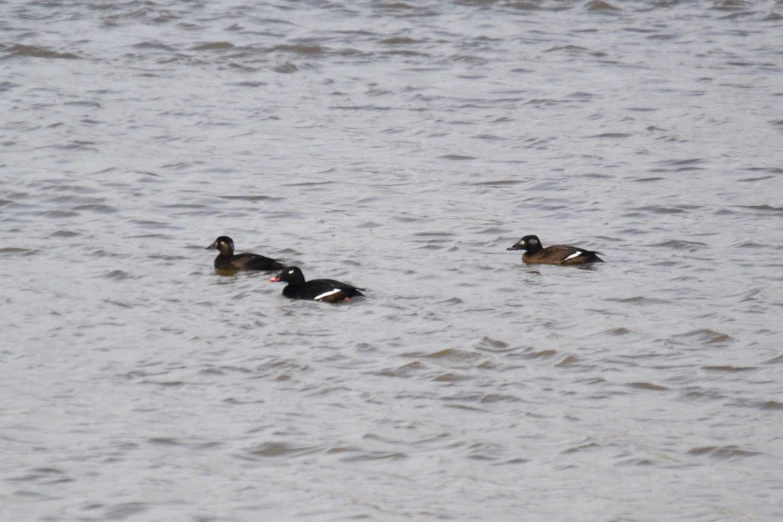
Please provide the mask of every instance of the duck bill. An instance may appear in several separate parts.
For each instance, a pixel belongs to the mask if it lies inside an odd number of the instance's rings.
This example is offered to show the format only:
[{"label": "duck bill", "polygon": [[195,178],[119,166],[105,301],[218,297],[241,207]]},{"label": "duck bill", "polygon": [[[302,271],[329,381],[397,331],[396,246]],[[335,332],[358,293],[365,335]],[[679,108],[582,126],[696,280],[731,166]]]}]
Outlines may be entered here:
[{"label": "duck bill", "polygon": [[270,282],[279,282],[280,280],[281,279],[277,276],[276,276],[269,279],[267,280]]},{"label": "duck bill", "polygon": [[204,249],[209,250],[216,249],[218,248],[217,243],[218,242],[213,242],[213,243]]},{"label": "duck bill", "polygon": [[524,246],[517,243],[506,249],[507,251],[524,250],[525,250],[525,247]]}]

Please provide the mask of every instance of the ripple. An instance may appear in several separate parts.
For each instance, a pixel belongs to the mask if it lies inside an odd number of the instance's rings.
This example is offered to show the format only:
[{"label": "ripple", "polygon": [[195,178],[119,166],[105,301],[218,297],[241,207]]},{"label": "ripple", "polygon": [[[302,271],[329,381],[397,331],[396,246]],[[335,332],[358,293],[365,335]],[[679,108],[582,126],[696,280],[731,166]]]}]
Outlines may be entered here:
[{"label": "ripple", "polygon": [[488,181],[475,183],[472,185],[479,186],[507,186],[520,184],[525,182],[518,180],[513,180],[507,179],[509,180],[498,180]]},{"label": "ripple", "polygon": [[509,344],[501,340],[495,339],[485,336],[479,342],[476,346],[477,350],[494,353],[504,353],[515,350],[511,346],[510,348]]},{"label": "ripple", "polygon": [[717,459],[726,460],[734,460],[734,459],[751,457],[762,454],[759,452],[744,450],[736,446],[706,446],[702,447],[697,447],[692,449],[687,452],[689,455],[702,456],[709,456]]},{"label": "ripple", "polygon": [[140,502],[132,502],[128,503],[123,503],[108,507],[105,511],[103,517],[109,520],[124,520],[135,516],[149,510],[151,508],[148,504]]},{"label": "ripple", "polygon": [[627,335],[633,333],[631,330],[621,327],[617,328],[615,328],[605,331],[604,333],[608,335],[617,336],[622,336]]},{"label": "ripple", "polygon": [[[249,201],[277,201],[282,200],[285,198],[263,195],[233,195],[231,196],[219,196],[220,199],[230,200]],[[203,205],[199,205],[199,208],[203,207]]]},{"label": "ripple", "polygon": [[669,248],[674,250],[678,250],[695,251],[702,249],[708,246],[707,244],[699,242],[680,240],[668,240],[663,242],[650,245],[648,246],[659,248]]},{"label": "ripple", "polygon": [[465,381],[471,379],[468,376],[451,373],[445,373],[437,376],[432,379],[433,381],[438,382],[449,382],[449,383]]},{"label": "ripple", "polygon": [[172,446],[179,446],[183,444],[177,438],[165,437],[154,437],[149,439],[148,438],[148,442],[155,445]]},{"label": "ripple", "polygon": [[381,460],[386,461],[388,460],[395,461],[407,459],[408,455],[402,452],[390,452],[380,451],[366,452],[360,455],[355,455],[341,458],[340,460],[344,462],[354,462],[377,461]]},{"label": "ripple", "polygon": [[404,356],[409,357],[419,357],[432,360],[438,363],[463,368],[469,368],[474,366],[476,362],[483,357],[480,353],[466,351],[455,349],[444,349],[436,352],[428,353],[405,353]]},{"label": "ripple", "polygon": [[687,213],[687,210],[682,208],[661,206],[654,205],[650,206],[638,207],[633,210],[639,211],[650,212],[654,214],[678,214]]},{"label": "ripple", "polygon": [[589,442],[573,446],[563,451],[562,450],[562,454],[569,454],[578,453],[600,449],[601,445],[595,442]]},{"label": "ripple", "polygon": [[427,367],[419,361],[414,361],[404,365],[389,369],[378,372],[378,375],[382,376],[391,377],[407,377]]},{"label": "ripple", "polygon": [[579,362],[579,358],[573,355],[568,355],[555,365],[555,366],[560,367],[567,367],[575,365]]},{"label": "ripple", "polygon": [[104,274],[103,277],[107,279],[122,280],[131,279],[131,275],[125,271],[117,269],[118,270],[113,270]]},{"label": "ripple", "polygon": [[441,159],[452,161],[462,161],[475,160],[476,158],[477,157],[463,155],[453,154],[448,154],[446,155],[439,156],[440,160]]},{"label": "ripple", "polygon": [[421,40],[417,40],[407,37],[392,37],[386,39],[380,40],[379,43],[386,45],[410,45],[424,42]]},{"label": "ripple", "polygon": [[227,41],[218,41],[216,42],[208,42],[204,43],[191,47],[192,50],[221,50],[235,48],[234,44]]},{"label": "ripple", "polygon": [[587,138],[600,139],[621,139],[628,138],[633,136],[632,134],[624,133],[603,133],[595,135],[589,136]]},{"label": "ripple", "polygon": [[738,207],[762,212],[783,213],[783,207],[780,207],[768,205],[741,205]]},{"label": "ripple", "polygon": [[290,74],[298,72],[299,68],[294,64],[288,62],[274,66],[272,70],[278,73],[285,74]]},{"label": "ripple", "polygon": [[578,54],[585,53],[589,51],[587,48],[581,46],[575,45],[566,45],[562,46],[555,46],[547,49],[543,52],[549,53],[554,52],[564,52],[570,54]]},{"label": "ripple", "polygon": [[701,368],[708,371],[721,372],[727,372],[732,373],[753,371],[758,369],[755,367],[738,366],[724,365],[723,366],[717,365],[711,366],[704,366]]},{"label": "ripple", "polygon": [[38,252],[37,250],[18,247],[2,247],[0,250],[0,255],[15,255],[28,256],[33,255]]},{"label": "ripple", "polygon": [[64,219],[71,218],[79,216],[79,213],[70,211],[60,210],[54,210],[50,211],[45,211],[40,214],[48,218],[60,219]]},{"label": "ripple", "polygon": [[99,214],[112,214],[118,211],[113,207],[108,205],[98,204],[88,204],[86,205],[80,205],[73,208],[74,210],[79,211],[92,211]]},{"label": "ripple", "polygon": [[733,341],[731,337],[726,334],[708,329],[697,329],[685,333],[674,336],[676,338],[689,338],[697,340],[706,345],[721,344]]},{"label": "ripple", "polygon": [[73,60],[81,58],[78,55],[67,52],[64,53],[50,50],[44,47],[18,44],[16,44],[4,50],[8,57],[30,57],[37,58],[60,59]]},{"label": "ripple", "polygon": [[634,296],[636,297],[624,298],[613,298],[607,299],[607,301],[616,302],[624,304],[645,305],[656,305],[669,304],[670,301],[662,299],[653,298],[642,296]]},{"label": "ripple", "polygon": [[81,235],[80,233],[69,230],[61,229],[63,230],[58,230],[51,234],[50,235],[49,237],[60,237],[67,238],[76,237]]},{"label": "ripple", "polygon": [[537,351],[534,349],[528,349],[525,355],[525,357],[533,359],[546,359],[554,357],[558,354],[557,350],[551,349],[546,349]]},{"label": "ripple", "polygon": [[276,52],[274,51],[306,55],[317,55],[322,54],[326,51],[323,47],[316,45],[278,45],[271,48],[269,52]]},{"label": "ripple", "polygon": [[664,391],[669,389],[667,387],[651,383],[643,382],[635,382],[627,384],[627,386],[635,389],[639,389],[653,391]]},{"label": "ripple", "polygon": [[255,459],[258,457],[267,458],[290,457],[296,457],[311,454],[320,450],[313,446],[296,446],[283,442],[266,442],[253,447],[241,453],[243,458]]},{"label": "ripple", "polygon": [[621,10],[619,8],[603,0],[593,0],[586,5],[586,10],[593,12],[599,12],[603,13],[619,11]]},{"label": "ripple", "polygon": [[621,461],[616,464],[618,466],[652,466],[656,464],[655,462],[649,459],[643,458],[635,458]]}]

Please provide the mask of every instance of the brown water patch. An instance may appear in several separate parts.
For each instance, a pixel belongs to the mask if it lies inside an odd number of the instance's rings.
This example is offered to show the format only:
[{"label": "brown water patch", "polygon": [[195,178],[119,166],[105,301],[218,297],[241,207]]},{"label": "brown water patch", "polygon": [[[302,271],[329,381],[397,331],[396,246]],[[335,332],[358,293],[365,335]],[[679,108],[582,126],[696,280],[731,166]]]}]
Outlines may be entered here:
[{"label": "brown water patch", "polygon": [[27,256],[35,254],[37,250],[18,247],[4,247],[0,249],[0,255],[20,255]]},{"label": "brown water patch", "polygon": [[553,357],[558,354],[557,350],[551,349],[546,349],[538,351],[531,349],[526,353],[526,357],[534,359],[547,359]]},{"label": "brown water patch", "polygon": [[363,462],[367,461],[371,462],[378,461],[395,461],[407,459],[408,457],[404,452],[390,452],[378,451],[368,452],[364,451],[362,455],[356,455],[339,459],[344,462]]},{"label": "brown water patch", "polygon": [[122,270],[114,270],[107,273],[102,276],[108,279],[123,280],[131,278],[130,274]]},{"label": "brown water patch", "polygon": [[378,375],[389,377],[407,377],[416,373],[421,370],[427,367],[424,364],[418,361],[413,361],[413,362],[397,367],[393,369],[383,370],[378,373]]},{"label": "brown water patch", "polygon": [[714,365],[712,366],[704,366],[701,368],[708,371],[721,372],[725,372],[732,373],[753,371],[759,369],[755,367],[736,366],[726,365]]},{"label": "brown water patch", "polygon": [[609,3],[603,0],[594,0],[587,3],[585,7],[586,7],[587,11],[604,13],[609,12],[613,12],[620,11],[620,9]]},{"label": "brown water patch", "polygon": [[765,204],[766,205],[739,205],[739,207],[762,212],[783,213],[783,207],[772,206]]},{"label": "brown water patch", "polygon": [[3,50],[7,54],[6,58],[19,57],[29,57],[55,59],[65,59],[69,60],[74,59],[79,59],[80,57],[74,53],[64,52],[64,53],[53,51],[43,47],[27,45],[17,44]]},{"label": "brown water patch", "polygon": [[576,364],[579,360],[576,356],[572,355],[568,355],[562,360],[554,366],[561,367],[568,367]]},{"label": "brown water patch", "polygon": [[256,446],[242,453],[250,458],[259,457],[267,458],[290,457],[296,457],[313,453],[319,450],[315,447],[311,446],[296,446],[283,442],[267,442]]},{"label": "brown water patch", "polygon": [[435,382],[445,382],[454,383],[463,381],[471,379],[468,376],[451,373],[444,373],[432,379]]},{"label": "brown water patch", "polygon": [[441,159],[453,161],[462,161],[475,160],[476,158],[477,157],[461,155],[453,154],[448,154],[446,155],[439,156],[439,159]]},{"label": "brown water patch", "polygon": [[279,45],[275,46],[270,49],[271,52],[283,52],[306,55],[319,55],[324,53],[325,51],[323,47],[316,45],[299,45],[295,44],[293,45]]},{"label": "brown water patch", "polygon": [[701,456],[708,456],[723,460],[726,460],[756,456],[762,454],[759,452],[744,450],[736,446],[707,446],[690,449],[687,453],[690,455]]},{"label": "brown water patch", "polygon": [[495,353],[507,352],[513,349],[509,347],[509,344],[501,340],[495,339],[486,336],[481,339],[481,341],[476,345],[476,349],[483,351]]},{"label": "brown water patch", "polygon": [[615,465],[620,466],[653,466],[657,463],[649,459],[643,458],[636,458],[634,459],[630,459],[619,462]]},{"label": "brown water patch", "polygon": [[659,206],[645,206],[643,207],[637,207],[633,210],[648,212],[655,214],[679,214],[688,212],[682,208]]},{"label": "brown water patch", "polygon": [[482,355],[478,353],[454,349],[445,349],[433,353],[417,355],[409,354],[404,354],[407,356],[417,356],[429,359],[434,359],[444,361],[450,361],[460,363],[465,363],[469,366],[472,366],[474,362],[482,358]]},{"label": "brown water patch", "polygon": [[167,437],[154,437],[149,439],[148,438],[148,442],[152,444],[168,446],[179,446],[183,444],[177,438]]},{"label": "brown water patch", "polygon": [[734,340],[726,334],[708,329],[697,329],[685,333],[674,336],[676,338],[692,338],[697,340],[706,345],[723,344]]},{"label": "brown water patch", "polygon": [[566,45],[564,46],[556,46],[545,50],[544,52],[548,53],[553,52],[564,52],[570,54],[579,54],[588,52],[589,50],[583,47],[576,45]]},{"label": "brown water patch", "polygon": [[407,37],[393,37],[381,40],[378,42],[385,45],[410,45],[420,43],[422,43],[422,40],[417,40]]},{"label": "brown water patch", "polygon": [[622,336],[627,335],[632,333],[632,331],[628,329],[621,327],[608,330],[605,333],[609,335],[618,336]]},{"label": "brown water patch", "polygon": [[151,506],[147,504],[139,502],[131,502],[129,503],[123,503],[109,507],[108,506],[103,515],[105,520],[125,520],[140,514],[149,510]]},{"label": "brown water patch", "polygon": [[599,444],[595,442],[590,442],[583,444],[577,445],[562,451],[562,454],[569,454],[578,453],[591,450],[595,450],[601,448]]},{"label": "brown water patch", "polygon": [[291,63],[288,62],[274,66],[272,70],[278,73],[285,74],[290,74],[298,72],[299,68],[295,65]]},{"label": "brown water patch", "polygon": [[669,389],[663,386],[645,382],[634,382],[628,384],[629,387],[636,389],[648,390],[653,391],[664,391]]},{"label": "brown water patch", "polygon": [[197,45],[191,48],[193,50],[221,50],[235,48],[234,44],[227,41],[217,41],[215,42],[208,42]]}]

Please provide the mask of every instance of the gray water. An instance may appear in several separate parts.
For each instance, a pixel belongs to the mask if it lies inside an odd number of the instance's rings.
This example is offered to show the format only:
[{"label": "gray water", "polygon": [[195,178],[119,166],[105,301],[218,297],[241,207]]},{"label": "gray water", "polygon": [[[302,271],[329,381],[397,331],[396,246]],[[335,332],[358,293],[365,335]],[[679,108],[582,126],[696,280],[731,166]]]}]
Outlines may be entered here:
[{"label": "gray water", "polygon": [[[39,1],[0,3],[0,521],[261,521],[270,520],[639,521],[783,521],[783,327],[783,3],[776,1],[629,2],[503,1],[423,2]],[[217,275],[205,247],[221,234],[232,236],[239,251],[258,252],[300,266],[307,277],[331,277],[368,288],[368,297],[340,305],[287,301],[266,274]],[[504,250],[526,233],[544,241],[601,250],[607,262],[591,269],[523,265],[519,253]]]}]

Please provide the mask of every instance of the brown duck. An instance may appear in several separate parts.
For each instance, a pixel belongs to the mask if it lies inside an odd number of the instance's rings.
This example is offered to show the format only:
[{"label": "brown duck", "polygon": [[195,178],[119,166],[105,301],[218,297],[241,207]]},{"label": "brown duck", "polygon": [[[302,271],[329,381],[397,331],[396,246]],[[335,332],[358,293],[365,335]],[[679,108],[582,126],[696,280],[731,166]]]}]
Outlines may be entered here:
[{"label": "brown duck", "polygon": [[220,253],[215,259],[214,264],[215,270],[230,272],[230,271],[247,270],[268,271],[279,270],[285,267],[285,265],[276,260],[261,255],[249,253],[234,254],[234,244],[232,238],[225,236],[220,236],[209,246],[205,249],[217,249]]},{"label": "brown duck", "polygon": [[524,250],[525,252],[522,257],[523,262],[527,264],[583,265],[603,261],[598,255],[605,255],[599,252],[593,251],[567,245],[554,245],[544,248],[541,243],[538,237],[534,235],[528,235],[523,237],[516,243],[506,250]]}]

